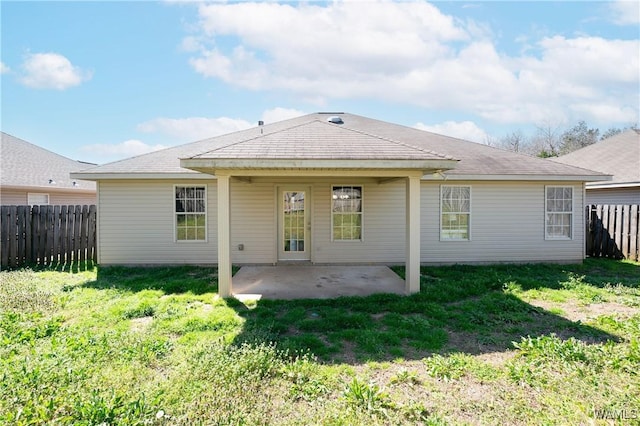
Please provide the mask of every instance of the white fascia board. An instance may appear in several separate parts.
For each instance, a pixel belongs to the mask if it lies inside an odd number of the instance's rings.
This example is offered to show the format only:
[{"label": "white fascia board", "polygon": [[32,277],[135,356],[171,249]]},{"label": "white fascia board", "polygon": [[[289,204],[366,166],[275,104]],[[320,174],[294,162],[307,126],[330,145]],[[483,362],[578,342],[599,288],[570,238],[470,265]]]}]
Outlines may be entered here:
[{"label": "white fascia board", "polygon": [[606,189],[621,188],[625,188],[640,187],[640,182],[606,182],[602,183],[586,183],[586,189]]},{"label": "white fascia board", "polygon": [[583,181],[587,182],[592,181],[603,181],[610,180],[612,176],[606,175],[553,175],[517,174],[509,175],[477,174],[447,174],[446,172],[441,175],[439,174],[434,175],[428,174],[423,177],[423,180],[427,180],[440,181],[444,180],[453,181],[514,181]]},{"label": "white fascia board", "polygon": [[27,191],[49,192],[56,193],[78,193],[95,194],[97,189],[80,188],[76,187],[40,186],[16,186],[7,185],[5,186],[0,186],[1,190]]},{"label": "white fascia board", "polygon": [[70,177],[77,179],[89,180],[93,181],[104,180],[140,179],[185,179],[196,180],[200,179],[209,180],[216,178],[212,175],[198,172],[174,173],[98,173],[80,172],[78,173],[72,173]]}]

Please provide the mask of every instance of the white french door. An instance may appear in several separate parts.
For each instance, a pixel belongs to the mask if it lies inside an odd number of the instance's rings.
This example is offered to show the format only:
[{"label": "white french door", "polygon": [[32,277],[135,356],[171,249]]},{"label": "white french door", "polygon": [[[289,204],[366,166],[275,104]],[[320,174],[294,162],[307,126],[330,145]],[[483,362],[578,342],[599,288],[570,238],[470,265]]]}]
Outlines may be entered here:
[{"label": "white french door", "polygon": [[309,207],[310,209],[310,192],[308,187],[296,188],[285,187],[278,190],[278,259],[282,261],[297,260],[310,260],[310,232],[311,228]]}]

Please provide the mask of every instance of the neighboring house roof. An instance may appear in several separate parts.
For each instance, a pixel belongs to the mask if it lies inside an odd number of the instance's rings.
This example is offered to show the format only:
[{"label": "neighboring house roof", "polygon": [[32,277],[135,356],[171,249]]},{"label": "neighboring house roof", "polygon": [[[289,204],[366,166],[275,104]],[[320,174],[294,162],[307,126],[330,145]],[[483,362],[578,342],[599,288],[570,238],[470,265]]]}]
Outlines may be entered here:
[{"label": "neighboring house roof", "polygon": [[3,132],[1,133],[0,153],[0,187],[20,188],[53,191],[73,191],[84,192],[91,191],[95,192],[96,186],[95,182],[72,179],[70,173],[91,167],[93,164],[76,161],[60,155]]},{"label": "neighboring house roof", "polygon": [[[184,159],[182,164],[190,164],[196,160],[210,160],[211,164],[218,164],[222,161],[247,160],[244,164],[281,160],[315,160],[317,165],[323,160],[337,162],[377,161],[381,163],[387,160],[401,161],[418,160],[435,164],[442,163],[447,176],[452,179],[547,179],[606,180],[607,176],[599,173],[534,157],[502,150],[485,145],[346,113],[315,113],[163,150],[100,166],[75,174],[75,176],[91,179],[130,178],[166,178],[168,173],[183,177],[209,177],[180,166],[180,159]],[[327,119],[338,115],[342,120],[341,124],[330,123]],[[300,164],[293,161],[287,164]]]},{"label": "neighboring house roof", "polygon": [[554,159],[555,161],[574,166],[595,170],[606,174],[613,175],[613,180],[606,182],[596,182],[587,184],[587,188],[600,188],[631,187],[640,186],[640,130],[631,129]]}]

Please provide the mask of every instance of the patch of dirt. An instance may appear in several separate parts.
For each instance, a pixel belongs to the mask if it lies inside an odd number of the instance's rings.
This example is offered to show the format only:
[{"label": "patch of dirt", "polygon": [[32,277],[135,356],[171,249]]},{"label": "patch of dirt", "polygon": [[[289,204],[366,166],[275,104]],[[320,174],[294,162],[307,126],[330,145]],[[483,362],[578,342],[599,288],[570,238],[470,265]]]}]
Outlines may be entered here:
[{"label": "patch of dirt", "polygon": [[[448,341],[443,350],[443,352],[461,352],[473,355],[478,355],[490,353],[501,353],[510,349],[503,344],[497,343],[489,343],[490,339],[487,343],[478,342],[478,334],[469,332],[464,332],[447,330],[448,337]],[[496,338],[496,342],[504,341],[504,338]],[[496,331],[494,337],[500,337],[499,331]]]},{"label": "patch of dirt", "polygon": [[137,332],[141,332],[145,330],[149,327],[153,320],[153,316],[147,316],[145,317],[135,318],[131,320],[131,331]]},{"label": "patch of dirt", "polygon": [[482,354],[476,356],[476,360],[477,359],[488,364],[493,367],[503,367],[506,362],[510,360],[515,356],[516,352],[512,350],[504,351],[489,352]]},{"label": "patch of dirt", "polygon": [[626,318],[640,314],[640,308],[628,306],[613,302],[609,302],[595,303],[587,305],[582,305],[573,301],[563,302],[553,302],[541,300],[533,300],[528,302],[532,305],[539,307],[548,311],[555,309],[561,309],[564,313],[562,316],[572,321],[576,321],[585,322],[604,315],[614,315],[619,318]]},{"label": "patch of dirt", "polygon": [[[355,353],[355,344],[346,340],[342,340],[342,350],[338,357],[342,363],[346,363],[352,365],[357,363],[357,357]],[[323,341],[325,340],[320,337],[323,342],[328,345],[329,341]]]}]

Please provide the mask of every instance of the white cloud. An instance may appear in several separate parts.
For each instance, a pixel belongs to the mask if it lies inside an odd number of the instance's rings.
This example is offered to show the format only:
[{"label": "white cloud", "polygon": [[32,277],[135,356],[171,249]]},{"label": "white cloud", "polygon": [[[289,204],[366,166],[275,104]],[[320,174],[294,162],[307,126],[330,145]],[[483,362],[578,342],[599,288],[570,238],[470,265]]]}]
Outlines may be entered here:
[{"label": "white cloud", "polygon": [[264,111],[261,118],[266,124],[280,121],[301,116],[307,114],[303,112],[295,109],[291,109],[278,107],[272,109]]},{"label": "white cloud", "polygon": [[21,82],[26,86],[39,89],[51,89],[64,90],[77,85],[92,78],[92,73],[75,66],[65,57],[56,53],[31,53],[26,55],[25,59],[22,65],[23,71]]},{"label": "white cloud", "polygon": [[158,144],[154,145],[149,145],[139,140],[131,139],[115,144],[98,144],[86,145],[80,148],[83,151],[89,153],[95,158],[99,159],[100,163],[144,154],[166,148],[167,146]]},{"label": "white cloud", "polygon": [[[187,118],[156,118],[139,124],[136,128],[140,131],[148,133],[162,133],[175,138],[180,141],[193,141],[230,133],[246,129],[257,125],[257,122],[250,122],[246,120],[226,117],[209,118],[203,117],[189,117]],[[264,121],[266,124],[300,116],[306,114],[298,110],[279,107],[264,111],[260,119]]]},{"label": "white cloud", "polygon": [[235,119],[224,117],[216,118],[194,117],[177,119],[169,118],[156,118],[142,123],[137,126],[138,131],[151,133],[156,132],[163,133],[182,141],[191,141],[203,139],[245,129],[256,125],[241,119]]},{"label": "white cloud", "polygon": [[10,68],[2,62],[0,62],[0,74],[4,74],[10,72]]},{"label": "white cloud", "polygon": [[442,123],[433,125],[426,125],[422,123],[417,123],[414,127],[418,129],[453,137],[485,144],[489,137],[486,132],[471,121],[464,121],[460,122],[450,121],[446,121]]},{"label": "white cloud", "polygon": [[636,110],[627,106],[621,106],[612,101],[603,100],[599,102],[576,104],[570,105],[570,108],[575,111],[588,122],[609,123],[636,123],[640,121]]},{"label": "white cloud", "polygon": [[[256,91],[283,90],[305,100],[325,103],[330,99],[376,99],[410,104],[433,109],[455,109],[493,121],[505,123],[530,123],[558,117],[572,121],[583,118],[569,105],[594,104],[603,99],[612,100],[619,106],[630,105],[637,116],[640,101],[638,93],[640,44],[638,40],[614,40],[601,37],[565,37],[529,38],[524,53],[509,54],[497,46],[498,37],[482,22],[464,21],[443,13],[435,6],[425,2],[370,2],[293,3],[222,3],[199,5],[198,31],[186,38],[183,44],[192,54],[190,62],[194,70],[204,76]],[[603,111],[601,118],[612,117],[611,111]]]},{"label": "white cloud", "polygon": [[627,0],[618,0],[607,3],[610,9],[612,16],[612,21],[619,25],[636,25],[640,24],[640,3],[636,0],[629,1]]}]

